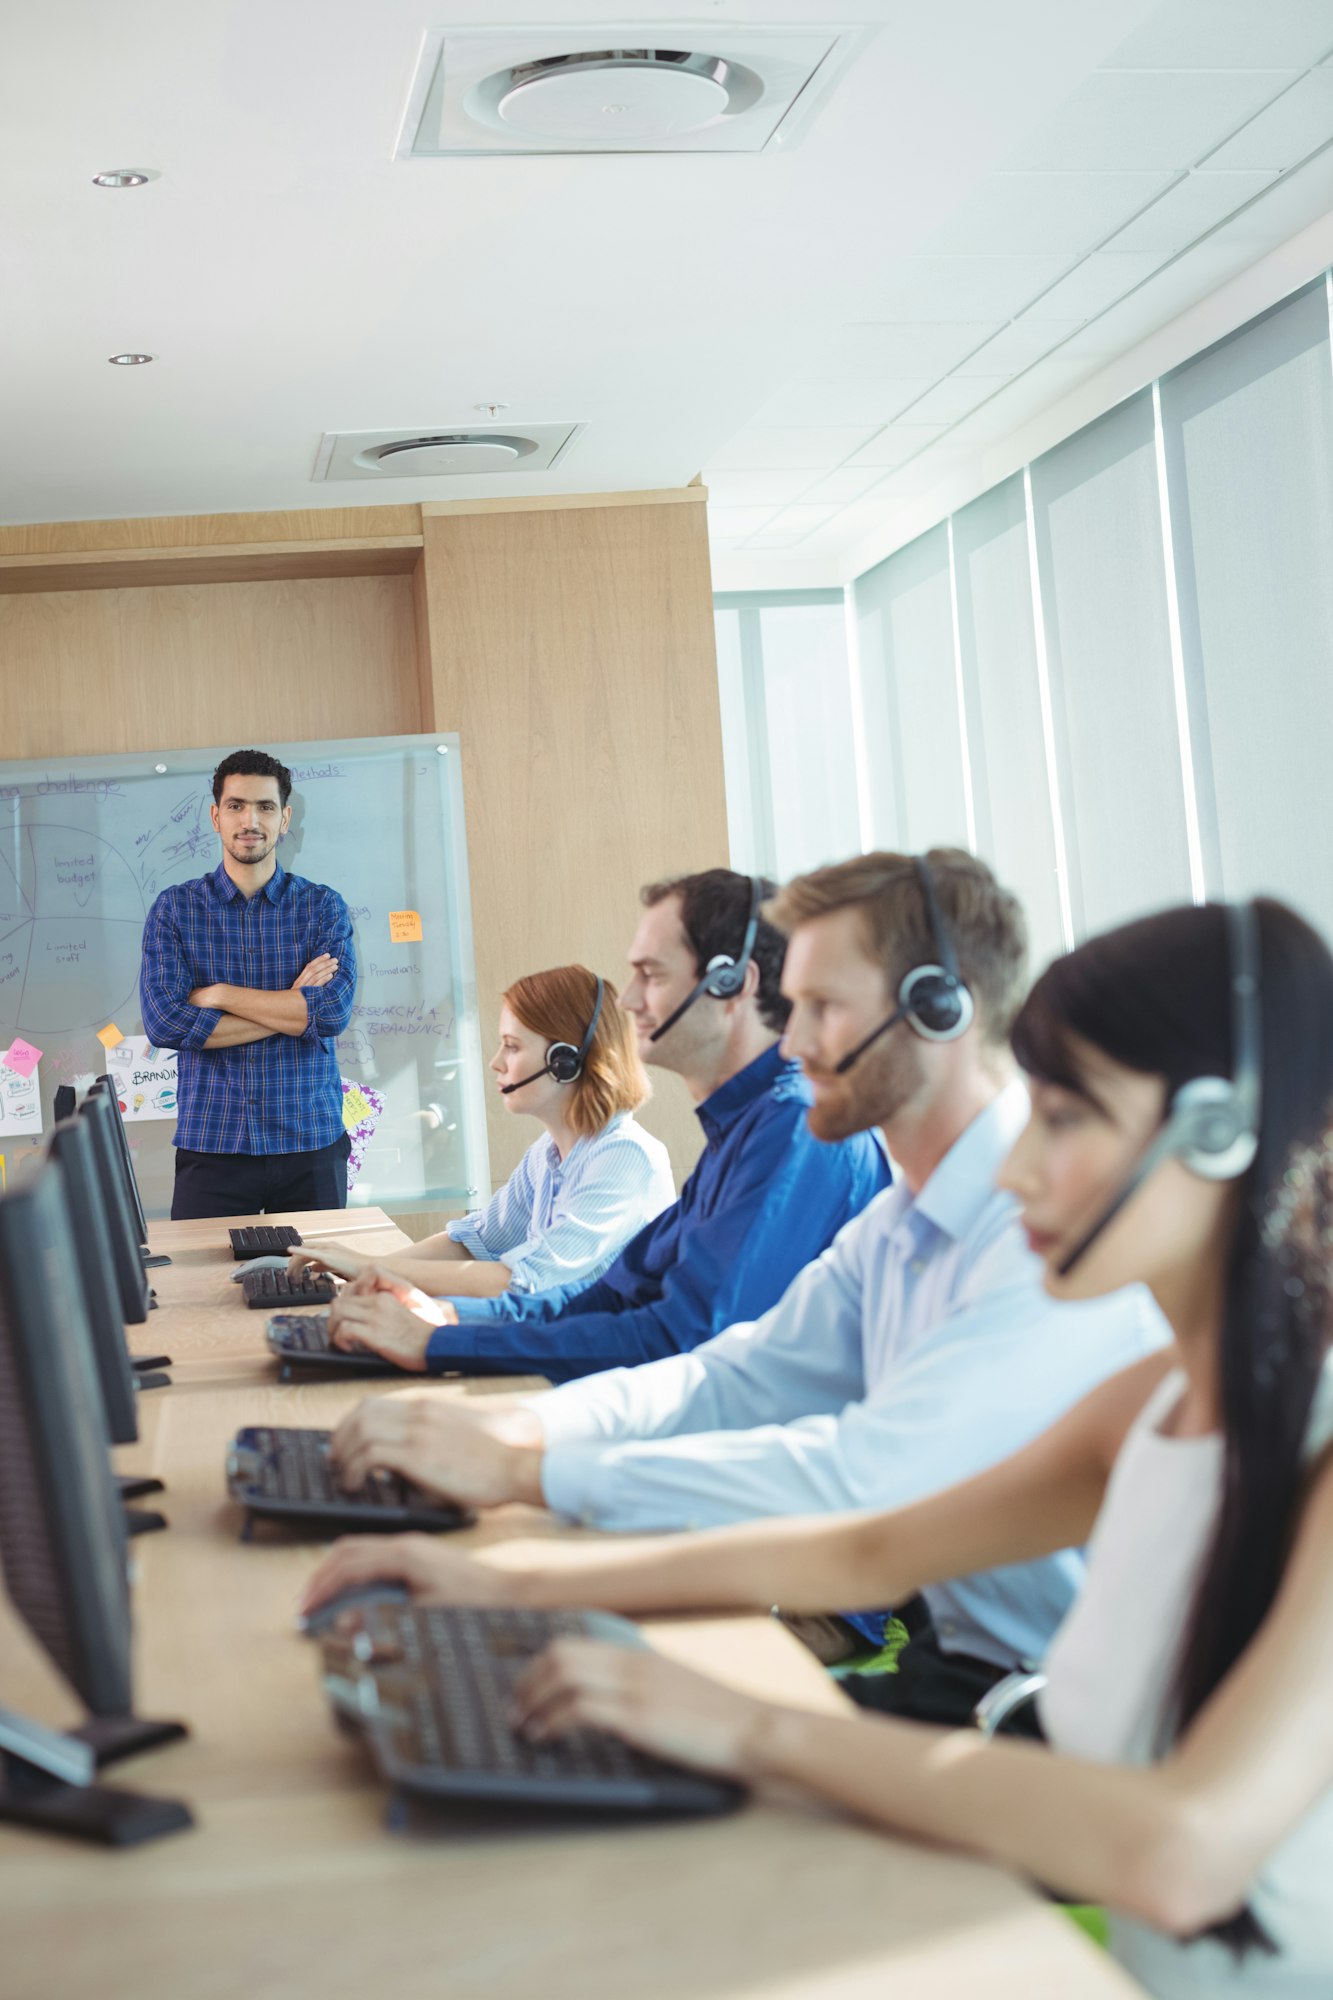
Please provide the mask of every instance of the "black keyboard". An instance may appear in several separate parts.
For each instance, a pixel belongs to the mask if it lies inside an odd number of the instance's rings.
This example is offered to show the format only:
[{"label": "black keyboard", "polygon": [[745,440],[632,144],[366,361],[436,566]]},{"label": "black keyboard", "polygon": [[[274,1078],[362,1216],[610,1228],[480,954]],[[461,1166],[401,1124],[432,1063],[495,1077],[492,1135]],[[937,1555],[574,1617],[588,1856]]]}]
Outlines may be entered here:
[{"label": "black keyboard", "polygon": [[733,1809],[744,1796],[742,1788],[645,1755],[605,1732],[582,1728],[558,1740],[534,1744],[515,1734],[507,1720],[512,1687],[534,1657],[560,1636],[588,1637],[635,1645],[644,1643],[634,1626],[608,1614],[374,1604],[363,1609],[353,1633],[331,1632],[324,1642],[325,1687],[337,1712],[363,1727],[381,1777],[398,1789],[433,1800],[469,1799],[653,1813],[714,1813]]},{"label": "black keyboard", "polygon": [[382,1377],[402,1374],[396,1364],[371,1353],[344,1350],[333,1345],[329,1337],[327,1314],[285,1314],[279,1313],[268,1320],[266,1335],[270,1350],[281,1363],[281,1377],[288,1380],[300,1368],[326,1368]]},{"label": "black keyboard", "polygon": [[328,1273],[317,1273],[306,1267],[295,1278],[283,1269],[263,1269],[247,1273],[241,1280],[241,1287],[248,1307],[256,1310],[309,1305],[328,1305],[336,1295],[336,1282]]},{"label": "black keyboard", "polygon": [[240,1430],[228,1450],[226,1468],[229,1494],[253,1515],[336,1528],[348,1526],[395,1532],[407,1529],[439,1531],[463,1526],[474,1517],[428,1495],[396,1475],[379,1471],[362,1487],[349,1491],[338,1484],[328,1457],[331,1432],[324,1430],[256,1426]]},{"label": "black keyboard", "polygon": [[302,1237],[294,1227],[284,1226],[251,1226],[232,1228],[228,1231],[234,1260],[239,1262],[266,1255],[282,1255],[302,1245]]}]

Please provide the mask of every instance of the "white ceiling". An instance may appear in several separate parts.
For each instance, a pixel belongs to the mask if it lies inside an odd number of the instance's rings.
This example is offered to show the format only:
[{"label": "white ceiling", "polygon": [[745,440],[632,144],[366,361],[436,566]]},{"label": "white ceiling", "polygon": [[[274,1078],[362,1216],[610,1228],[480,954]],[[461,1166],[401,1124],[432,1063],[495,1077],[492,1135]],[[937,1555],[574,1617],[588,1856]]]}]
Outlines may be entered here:
[{"label": "white ceiling", "polygon": [[[0,96],[3,425],[0,519],[11,522],[680,485],[704,469],[719,567],[785,574],[857,547],[904,503],[1333,203],[1333,0],[834,0],[695,0],[695,5],[403,0],[139,0],[129,9],[73,0],[7,12]],[[856,25],[875,29],[798,144],[787,154],[398,160],[391,157],[423,34],[446,27],[569,23],[678,22],[684,46],[704,46],[731,25]],[[477,478],[312,483],[324,433],[477,424],[482,403],[507,404],[502,422],[584,425],[556,471]],[[137,191],[95,190],[92,173],[125,164],[158,168],[162,178]],[[160,357],[142,369],[108,368],[106,356],[130,348]]]}]

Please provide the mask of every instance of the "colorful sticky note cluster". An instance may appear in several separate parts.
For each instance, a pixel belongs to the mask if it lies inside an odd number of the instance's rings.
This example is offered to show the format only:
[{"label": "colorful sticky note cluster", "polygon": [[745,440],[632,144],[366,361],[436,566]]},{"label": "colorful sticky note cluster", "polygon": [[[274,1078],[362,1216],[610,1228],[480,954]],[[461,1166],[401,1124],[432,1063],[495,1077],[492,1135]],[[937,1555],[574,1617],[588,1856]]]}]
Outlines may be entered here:
[{"label": "colorful sticky note cluster", "polygon": [[15,1039],[3,1059],[4,1065],[23,1078],[30,1078],[42,1056],[41,1050],[20,1037]]},{"label": "colorful sticky note cluster", "polygon": [[390,940],[395,943],[421,941],[423,937],[422,921],[419,913],[413,910],[403,910],[389,912]]}]

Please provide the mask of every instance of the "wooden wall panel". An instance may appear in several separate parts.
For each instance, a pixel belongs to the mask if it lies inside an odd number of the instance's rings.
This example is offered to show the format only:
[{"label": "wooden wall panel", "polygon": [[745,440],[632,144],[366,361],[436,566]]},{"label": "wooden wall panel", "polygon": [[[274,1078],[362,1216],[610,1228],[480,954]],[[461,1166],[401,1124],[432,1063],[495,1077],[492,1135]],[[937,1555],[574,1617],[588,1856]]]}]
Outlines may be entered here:
[{"label": "wooden wall panel", "polygon": [[[646,880],[726,862],[728,850],[705,507],[699,504],[651,504],[425,513],[419,624],[424,616],[435,707],[432,727],[461,734],[480,1004],[485,1028],[497,1013],[500,992],[517,974],[579,959],[620,983],[638,910],[638,889]],[[691,1105],[677,1079],[659,1073],[646,1122],[670,1143],[679,1179],[696,1156],[701,1139]],[[490,1099],[492,1177],[508,1173],[533,1131]]]},{"label": "wooden wall panel", "polygon": [[411,576],[148,587],[0,596],[0,682],[4,703],[3,755],[7,758],[42,758],[154,748],[411,733],[423,728]]}]

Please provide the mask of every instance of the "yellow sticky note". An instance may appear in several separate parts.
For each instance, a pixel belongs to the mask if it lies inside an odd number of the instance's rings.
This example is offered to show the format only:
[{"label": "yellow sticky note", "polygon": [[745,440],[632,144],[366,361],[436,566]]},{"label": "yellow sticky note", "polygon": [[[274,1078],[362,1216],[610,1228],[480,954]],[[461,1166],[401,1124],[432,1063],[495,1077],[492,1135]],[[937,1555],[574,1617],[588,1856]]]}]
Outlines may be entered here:
[{"label": "yellow sticky note", "polygon": [[343,1121],[346,1130],[352,1131],[369,1115],[371,1107],[361,1090],[354,1088],[345,1091],[343,1102]]},{"label": "yellow sticky note", "polygon": [[423,936],[422,923],[419,913],[413,910],[404,910],[389,912],[390,942],[408,942],[421,941]]},{"label": "yellow sticky note", "polygon": [[123,1042],[124,1038],[118,1027],[114,1023],[110,1023],[97,1033],[97,1038],[102,1045],[109,1050]]}]

